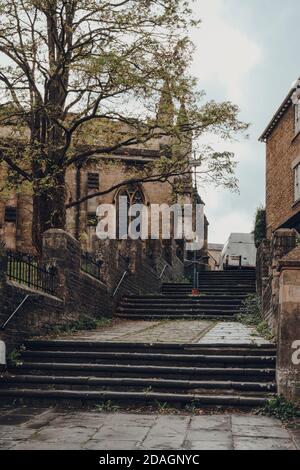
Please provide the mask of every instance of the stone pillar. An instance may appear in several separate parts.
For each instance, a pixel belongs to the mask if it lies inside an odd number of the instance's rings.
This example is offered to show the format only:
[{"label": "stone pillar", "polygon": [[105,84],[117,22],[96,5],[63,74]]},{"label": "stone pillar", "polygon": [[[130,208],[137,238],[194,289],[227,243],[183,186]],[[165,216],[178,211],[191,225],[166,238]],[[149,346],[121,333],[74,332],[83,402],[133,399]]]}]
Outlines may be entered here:
[{"label": "stone pillar", "polygon": [[[6,252],[4,243],[0,241],[0,325],[2,325],[5,320],[7,315],[6,310],[6,271],[7,263]],[[3,340],[5,340],[4,334],[0,329],[0,370],[6,363],[6,349],[5,344]]]},{"label": "stone pillar", "polygon": [[77,286],[72,282],[74,274],[79,273],[80,269],[80,252],[81,254],[80,244],[77,240],[63,230],[57,229],[50,229],[43,234],[43,262],[47,264],[48,263],[57,268],[57,279],[58,277],[57,293],[58,297],[69,303],[72,298],[73,301],[78,293],[75,291],[81,286]]},{"label": "stone pillar", "polygon": [[277,374],[278,393],[282,395],[289,400],[299,404],[300,402],[300,246],[293,250],[284,258],[280,260],[278,269],[279,275],[279,308],[278,329]]},{"label": "stone pillar", "polygon": [[273,236],[271,248],[271,256],[272,296],[272,305],[274,321],[274,325],[275,331],[278,327],[279,311],[279,282],[280,274],[278,270],[278,264],[281,259],[290,252],[296,247],[297,231],[293,229],[280,229],[273,233]]},{"label": "stone pillar", "polygon": [[6,269],[7,259],[6,254],[5,245],[1,240],[0,243],[0,294],[1,296],[1,292],[4,287],[6,283]]},{"label": "stone pillar", "polygon": [[270,240],[265,239],[261,243],[257,250],[256,268],[257,290],[258,294],[262,297],[263,295],[264,289],[269,278],[270,273],[271,255],[271,247]]}]

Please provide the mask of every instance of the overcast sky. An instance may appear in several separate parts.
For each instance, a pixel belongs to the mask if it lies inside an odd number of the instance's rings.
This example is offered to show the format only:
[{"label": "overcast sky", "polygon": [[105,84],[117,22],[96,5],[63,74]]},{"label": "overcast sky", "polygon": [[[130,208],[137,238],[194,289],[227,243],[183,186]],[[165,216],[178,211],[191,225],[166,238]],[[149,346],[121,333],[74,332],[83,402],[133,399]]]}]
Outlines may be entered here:
[{"label": "overcast sky", "polygon": [[265,201],[265,145],[258,142],[258,138],[287,94],[293,81],[300,75],[299,27],[300,21],[300,0],[224,0],[195,0],[195,15],[202,19],[202,24],[197,32],[193,33],[192,38],[197,47],[193,68],[193,72],[200,81],[200,85],[207,93],[207,97],[219,100],[231,100],[240,106],[243,120],[252,124],[250,128],[250,139],[233,145],[225,143],[224,150],[235,150],[239,164],[237,174],[240,181],[240,195],[233,194],[228,191],[199,187],[199,191],[206,203],[206,213],[210,223],[209,242],[224,243],[231,232],[250,232],[253,228],[253,221],[256,208]]}]

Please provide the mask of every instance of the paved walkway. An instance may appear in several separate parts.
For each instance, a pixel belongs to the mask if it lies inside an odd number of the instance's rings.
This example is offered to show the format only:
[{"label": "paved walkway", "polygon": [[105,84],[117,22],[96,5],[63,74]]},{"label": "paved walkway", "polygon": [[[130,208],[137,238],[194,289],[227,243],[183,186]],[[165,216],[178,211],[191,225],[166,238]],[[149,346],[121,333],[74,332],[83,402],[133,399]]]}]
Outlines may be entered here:
[{"label": "paved walkway", "polygon": [[[293,450],[300,446],[300,430],[292,432],[284,428],[279,421],[269,418],[243,414],[198,415],[202,410],[197,410],[193,416],[186,413],[163,415],[157,413],[149,414],[108,413],[80,411],[61,411],[51,408],[44,410],[25,407],[24,408],[0,410],[0,449],[24,450],[29,449],[58,449],[131,450],[135,449],[150,450],[190,450],[231,449]],[[257,335],[254,329],[237,323],[200,321],[122,321],[110,327],[91,332],[79,332],[74,335],[64,336],[63,339],[71,340],[140,342],[149,343],[231,343],[253,343],[264,344],[268,342]]]},{"label": "paved walkway", "polygon": [[215,325],[213,322],[197,320],[193,321],[182,320],[172,321],[149,321],[127,320],[119,320],[116,324],[93,331],[78,332],[72,335],[65,336],[65,339],[76,340],[99,341],[133,342],[142,343],[144,342],[151,343],[159,342],[164,343],[191,343],[198,342],[207,331]]},{"label": "paved walkway", "polygon": [[109,341],[144,343],[202,343],[239,344],[243,343],[248,344],[266,344],[270,342],[265,340],[257,334],[254,328],[248,327],[237,322],[215,322],[199,320],[191,321],[184,320],[170,321],[129,321],[121,321],[112,326],[106,327],[95,331],[79,332],[73,335],[64,336],[64,339],[71,340],[104,341]]},{"label": "paved walkway", "polygon": [[254,328],[235,322],[220,322],[214,326],[201,337],[199,343],[203,343],[208,344],[208,343],[231,344],[257,344],[262,345],[271,343],[267,340],[258,335],[258,334]]},{"label": "paved walkway", "polygon": [[20,408],[13,411],[6,411],[1,414],[0,421],[0,449],[23,450],[123,450],[223,450],[293,450],[300,449],[300,434],[284,428],[279,421],[265,417],[235,414],[190,416],[178,415],[104,413],[88,412],[58,411],[54,409],[39,410],[28,408]]}]

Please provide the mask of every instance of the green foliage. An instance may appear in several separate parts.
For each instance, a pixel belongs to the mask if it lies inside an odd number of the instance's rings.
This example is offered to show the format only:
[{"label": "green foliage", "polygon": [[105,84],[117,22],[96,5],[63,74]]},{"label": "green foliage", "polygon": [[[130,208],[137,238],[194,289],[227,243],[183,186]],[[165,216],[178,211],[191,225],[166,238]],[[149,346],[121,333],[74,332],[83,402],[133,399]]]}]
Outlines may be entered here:
[{"label": "green foliage", "polygon": [[21,363],[20,359],[21,355],[20,349],[15,349],[9,353],[7,359],[7,363],[9,367],[16,367],[21,364]]},{"label": "green foliage", "polygon": [[274,338],[270,331],[267,322],[262,319],[262,308],[261,301],[260,297],[256,294],[250,294],[243,302],[239,314],[236,319],[245,325],[254,327],[260,335],[266,339],[271,340]]},{"label": "green foliage", "polygon": [[260,206],[257,210],[255,218],[254,236],[255,244],[256,248],[258,248],[261,243],[266,237],[266,212],[265,208],[261,207]]},{"label": "green foliage", "polygon": [[119,406],[113,403],[113,401],[109,400],[108,401],[101,403],[103,404],[96,405],[95,410],[100,413],[112,412],[116,412],[119,410]]},{"label": "green foliage", "polygon": [[184,284],[189,283],[192,281],[189,278],[182,276],[175,278],[173,282],[180,284]]},{"label": "green foliage", "polygon": [[257,412],[258,414],[268,416],[274,417],[283,421],[284,422],[288,422],[300,417],[300,408],[291,402],[287,401],[283,396],[276,395],[268,401],[264,407],[260,408]]},{"label": "green foliage", "polygon": [[66,334],[70,334],[74,333],[78,331],[91,331],[100,328],[108,326],[112,323],[113,319],[103,318],[93,318],[88,316],[84,316],[79,319],[73,322],[62,325],[52,327],[49,333],[53,333],[55,335]]}]

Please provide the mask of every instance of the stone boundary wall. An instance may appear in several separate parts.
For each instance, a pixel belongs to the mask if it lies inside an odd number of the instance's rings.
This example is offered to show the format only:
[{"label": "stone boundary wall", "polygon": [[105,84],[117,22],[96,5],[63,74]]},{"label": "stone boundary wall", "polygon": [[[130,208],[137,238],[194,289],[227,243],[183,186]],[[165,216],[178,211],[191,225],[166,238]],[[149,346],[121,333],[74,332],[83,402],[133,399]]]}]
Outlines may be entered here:
[{"label": "stone boundary wall", "polygon": [[300,246],[297,246],[298,232],[293,229],[280,229],[275,232],[270,241],[264,241],[258,249],[257,260],[257,290],[262,300],[262,313],[275,337],[277,345],[277,364],[276,369],[278,394],[298,404],[300,403],[300,281]]},{"label": "stone boundary wall", "polygon": [[[4,331],[0,332],[0,339],[5,339],[9,350],[30,337],[35,336],[45,335],[55,327],[69,324],[85,316],[93,318],[112,317],[118,303],[123,296],[155,293],[160,291],[162,282],[167,282],[181,276],[183,272],[183,265],[173,250],[173,262],[171,267],[161,256],[148,256],[145,250],[145,244],[139,241],[126,243],[112,242],[98,250],[98,255],[104,261],[101,270],[101,281],[81,271],[81,251],[79,242],[63,230],[53,229],[45,232],[43,239],[43,262],[56,267],[57,275],[56,297],[27,288],[19,284],[7,281],[4,266],[5,254],[0,255],[0,321],[1,325],[17,307],[27,294],[31,296]],[[116,295],[113,296],[116,287],[126,270],[126,276]],[[163,267],[168,264],[163,277],[159,279]]]},{"label": "stone boundary wall", "polygon": [[296,230],[292,229],[280,229],[273,233],[272,240],[264,240],[261,244],[257,251],[257,262],[256,266],[257,278],[257,291],[261,298],[262,302],[262,313],[264,320],[266,320],[270,329],[275,336],[277,336],[279,316],[279,279],[278,264],[282,258],[295,248],[298,234]]}]

